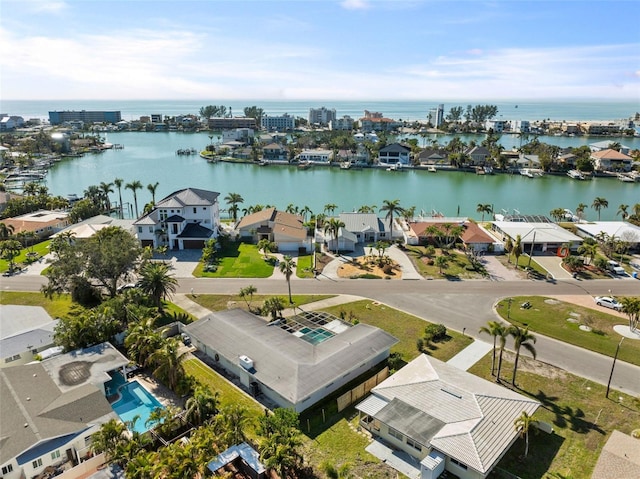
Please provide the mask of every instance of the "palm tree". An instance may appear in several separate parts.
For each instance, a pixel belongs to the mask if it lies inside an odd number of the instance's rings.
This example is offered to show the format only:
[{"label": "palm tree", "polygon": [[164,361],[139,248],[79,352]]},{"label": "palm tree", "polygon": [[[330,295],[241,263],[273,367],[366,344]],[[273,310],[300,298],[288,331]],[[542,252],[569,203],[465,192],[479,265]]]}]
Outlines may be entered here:
[{"label": "palm tree", "polygon": [[159,311],[162,312],[162,299],[166,300],[170,294],[175,293],[178,282],[174,276],[170,275],[171,265],[164,262],[146,262],[140,270],[140,277],[138,285],[141,290],[146,294],[150,295]]},{"label": "palm tree", "polygon": [[496,348],[496,343],[497,339],[502,333],[505,327],[500,323],[496,321],[489,321],[486,326],[481,327],[479,331],[481,333],[485,333],[490,334],[493,338],[493,348],[492,357],[491,374],[495,375]]},{"label": "palm tree", "polygon": [[496,328],[496,336],[498,340],[499,348],[498,367],[497,369],[496,382],[500,383],[500,376],[502,364],[504,350],[509,332],[508,328],[501,325],[501,328]]},{"label": "palm tree", "polygon": [[113,183],[100,182],[99,188],[103,196],[105,210],[109,215],[111,212],[111,205],[109,197],[109,193],[114,193],[113,187]]},{"label": "palm tree", "polygon": [[557,221],[555,222],[559,222],[564,218],[565,212],[564,208],[558,207],[560,208],[554,208],[554,209],[550,211],[550,215]]},{"label": "palm tree", "polygon": [[162,346],[163,338],[160,332],[155,329],[155,319],[150,317],[138,319],[130,323],[128,327],[128,332],[124,342],[129,357],[136,363],[144,366],[149,364],[149,358],[151,354]]},{"label": "palm tree", "polygon": [[522,411],[521,415],[514,422],[514,426],[521,436],[525,438],[525,448],[524,457],[526,458],[528,454],[529,442],[529,431],[531,427],[537,427],[537,422],[532,415],[530,416],[526,411]]},{"label": "palm tree", "polygon": [[283,259],[279,265],[279,269],[285,276],[286,282],[287,280],[289,299],[289,303],[293,304],[291,293],[291,284],[290,280],[293,273],[296,267],[296,263],[291,256],[285,255]]},{"label": "palm tree", "polygon": [[153,371],[153,375],[157,377],[162,381],[166,381],[167,386],[174,391],[180,380],[184,375],[184,370],[181,363],[184,355],[178,353],[180,346],[178,338],[170,338],[163,341],[163,345],[151,354],[149,358],[150,363],[156,367]]},{"label": "palm tree", "polygon": [[115,178],[113,183],[116,187],[118,189],[119,199],[119,208],[120,218],[122,219],[124,218],[123,213],[121,190],[124,182],[123,179],[119,178]]},{"label": "palm tree", "polygon": [[632,332],[637,330],[639,320],[640,316],[640,299],[632,297],[623,297],[619,299],[622,306],[621,311],[627,315],[629,319],[629,328]]},{"label": "palm tree", "polygon": [[476,211],[482,214],[482,220],[480,221],[484,222],[484,217],[485,213],[490,215],[493,211],[492,206],[489,204],[482,204],[478,203]]},{"label": "palm tree", "polygon": [[0,223],[0,239],[6,239],[10,238],[13,234],[16,228],[12,225],[7,225],[4,223]]},{"label": "palm tree", "polygon": [[[254,285],[250,285],[240,290],[239,296],[244,299],[246,303],[249,310],[251,311],[251,303],[253,298],[253,294],[257,293],[257,289]],[[246,300],[248,296],[249,300]]]},{"label": "palm tree", "polygon": [[345,223],[337,218],[330,218],[329,220],[324,222],[324,234],[330,233],[328,234],[333,237],[336,243],[335,251],[337,255],[339,248],[338,237],[340,228],[345,227]]},{"label": "palm tree", "polygon": [[214,428],[219,434],[222,441],[226,447],[244,442],[246,439],[245,431],[251,421],[251,417],[249,417],[247,408],[240,404],[230,404],[223,407],[215,419]]},{"label": "palm tree", "polygon": [[219,395],[218,391],[214,392],[206,385],[199,385],[196,388],[192,396],[185,402],[186,418],[187,420],[197,427],[201,426],[203,424],[210,418],[218,413]]},{"label": "palm tree", "polygon": [[91,446],[92,451],[96,453],[104,452],[109,460],[113,460],[116,454],[116,451],[120,443],[128,439],[126,435],[127,429],[123,422],[112,419],[102,425],[98,431],[92,435]]},{"label": "palm tree", "polygon": [[159,182],[154,183],[156,184],[149,184],[148,183],[147,188],[152,195],[152,202],[155,207],[156,200],[155,202],[155,197],[156,191],[159,185]]},{"label": "palm tree", "polygon": [[443,275],[443,268],[446,268],[448,265],[448,259],[445,255],[441,254],[435,258],[434,263],[439,269],[439,274]]},{"label": "palm tree", "polygon": [[629,215],[627,211],[629,206],[630,205],[625,204],[621,204],[618,209],[616,216],[620,214],[624,222]]},{"label": "palm tree", "polygon": [[262,309],[266,313],[271,315],[273,321],[277,320],[281,312],[285,308],[283,303],[282,298],[275,296],[267,299],[264,303]]},{"label": "palm tree", "polygon": [[237,205],[244,202],[244,200],[240,194],[236,193],[229,193],[224,199],[227,205],[231,205],[229,211],[233,215],[234,222],[237,221],[237,214],[239,207]]},{"label": "palm tree", "polygon": [[608,208],[608,202],[605,198],[601,197],[596,197],[593,202],[592,204],[592,208],[596,210],[598,214],[598,221],[600,221],[601,213],[601,209],[606,208]]},{"label": "palm tree", "polygon": [[578,254],[581,254],[589,259],[589,264],[591,264],[596,256],[597,255],[598,247],[597,243],[582,243],[577,250]]},{"label": "palm tree", "polygon": [[22,246],[20,242],[16,240],[5,240],[0,242],[0,258],[7,260],[9,264],[9,271],[12,272],[14,271],[15,267],[14,259],[19,256]]},{"label": "palm tree", "polygon": [[523,329],[513,325],[508,330],[508,334],[514,338],[514,344],[515,354],[514,367],[512,379],[512,385],[515,386],[516,376],[520,352],[521,347],[523,347],[530,352],[534,359],[536,358],[536,350],[533,344],[538,340],[535,336],[529,332],[528,327]]},{"label": "palm tree", "polygon": [[381,212],[386,211],[387,213],[385,219],[389,220],[390,228],[390,240],[393,241],[393,232],[394,214],[402,215],[403,210],[398,199],[394,200],[384,200],[382,206],[379,211]]},{"label": "palm tree", "polygon": [[324,205],[324,212],[329,215],[332,215],[335,210],[337,209],[337,205],[332,203],[331,203]]},{"label": "palm tree", "polygon": [[521,241],[521,236],[517,234],[516,240],[513,246],[512,252],[515,257],[515,265],[516,269],[518,268],[519,258],[522,254],[523,251]]},{"label": "palm tree", "polygon": [[134,198],[134,202],[135,208],[136,218],[138,218],[139,212],[138,210],[137,195],[136,191],[143,188],[142,184],[139,180],[135,180],[125,185],[125,188],[128,189],[132,190]]}]

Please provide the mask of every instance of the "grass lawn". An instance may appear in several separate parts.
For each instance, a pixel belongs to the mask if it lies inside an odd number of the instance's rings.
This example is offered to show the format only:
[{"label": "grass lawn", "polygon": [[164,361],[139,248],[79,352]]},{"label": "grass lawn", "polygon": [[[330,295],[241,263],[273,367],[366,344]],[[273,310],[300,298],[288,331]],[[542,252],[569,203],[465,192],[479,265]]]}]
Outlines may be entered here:
[{"label": "grass lawn", "polygon": [[483,277],[482,273],[477,271],[471,271],[466,269],[470,264],[465,255],[454,250],[448,250],[446,256],[449,261],[447,267],[442,269],[442,275],[440,272],[440,268],[434,264],[427,264],[433,262],[437,256],[442,255],[442,249],[436,247],[436,254],[430,258],[426,256],[426,247],[422,246],[407,246],[405,252],[421,275],[428,278],[470,279],[478,279]]},{"label": "grass lawn", "polygon": [[264,414],[264,408],[242,391],[238,389],[226,379],[214,371],[200,360],[195,358],[184,361],[183,364],[186,373],[194,377],[203,384],[207,385],[214,391],[218,391],[220,395],[220,406],[234,405],[238,404],[243,406],[248,410],[248,414],[253,420],[247,432],[248,437],[254,439],[256,438],[255,430],[257,418]]},{"label": "grass lawn", "polygon": [[[220,311],[232,308],[239,308],[248,310],[247,304],[244,299],[237,295],[220,295],[200,294],[193,297],[190,296],[190,299],[211,311]],[[292,299],[295,305],[298,306],[333,297],[335,295],[292,295]],[[261,306],[264,301],[273,295],[264,295],[254,294],[251,303],[251,307],[256,307]],[[288,306],[288,296],[281,296],[285,305]]]},{"label": "grass lawn", "polygon": [[[19,266],[26,266],[25,261],[27,258],[27,254],[32,252],[38,254],[39,258],[49,253],[49,245],[52,240],[46,240],[31,247],[23,248],[18,256],[14,259],[14,263]],[[9,262],[4,259],[0,259],[0,273],[7,271],[9,267]]]},{"label": "grass lawn", "polygon": [[263,256],[258,250],[256,245],[241,243],[230,243],[223,248],[219,254],[219,259],[217,265],[217,271],[213,272],[207,272],[203,271],[203,264],[199,263],[193,273],[195,277],[227,278],[266,278],[273,274],[274,267],[266,262]]},{"label": "grass lawn", "polygon": [[163,301],[163,305],[164,315],[156,320],[156,327],[160,327],[169,324],[174,321],[174,315],[177,315],[178,319],[184,324],[188,324],[196,320],[197,318],[175,304],[167,301]]},{"label": "grass lawn", "polygon": [[302,278],[313,278],[313,260],[314,254],[310,254],[308,255],[298,256],[295,260],[297,265],[296,272],[297,277]]},{"label": "grass lawn", "polygon": [[[497,310],[502,318],[518,326],[528,326],[531,331],[540,333],[580,347],[613,357],[621,336],[613,330],[613,325],[628,324],[627,319],[576,305],[549,298],[533,296],[514,297],[510,311],[510,319],[507,319],[508,307],[508,300],[503,300],[497,304]],[[619,352],[619,359],[635,364],[640,366],[640,341],[625,341]],[[518,306],[527,301],[533,306],[529,309],[522,309]],[[582,324],[592,327],[592,331],[583,331],[578,327]]]},{"label": "grass lawn", "polygon": [[[523,253],[518,259],[518,269],[524,272],[526,268],[530,268],[534,273],[543,278],[547,275],[548,271],[535,261],[535,256],[530,259],[529,255]],[[515,256],[511,255],[503,254],[505,255],[498,255],[496,256],[503,265],[508,268],[515,269]]]},{"label": "grass lawn", "polygon": [[[363,300],[332,307],[324,310],[339,317],[343,314],[346,320],[357,318],[360,322],[374,326],[384,330],[399,339],[399,343],[394,346],[390,351],[399,353],[404,361],[409,362],[420,354],[416,346],[416,340],[424,335],[424,329],[429,323],[417,317],[394,309],[370,300]],[[448,340],[432,344],[431,348],[427,348],[427,354],[443,361],[448,360],[472,342],[471,338],[452,331],[448,331]]]},{"label": "grass lawn", "polygon": [[[554,426],[554,435],[541,432],[529,434],[530,445],[528,458],[520,459],[524,451],[524,439],[519,439],[497,466],[525,479],[536,479],[556,477],[565,477],[575,479],[589,479],[601,450],[612,431],[616,429],[628,434],[640,425],[640,398],[635,398],[613,391],[609,399],[605,398],[606,387],[577,376],[572,375],[563,370],[521,356],[517,376],[517,392],[536,399],[543,404],[533,416]],[[490,374],[491,354],[487,355],[469,371],[488,380],[494,380]],[[509,353],[503,362],[502,381],[511,381],[512,357]],[[558,474],[551,477],[545,474]]]},{"label": "grass lawn", "polygon": [[7,305],[42,306],[52,318],[59,318],[68,316],[71,311],[83,308],[72,301],[70,295],[65,294],[60,296],[56,295],[53,299],[47,299],[41,292],[6,292],[0,292],[0,304]]}]

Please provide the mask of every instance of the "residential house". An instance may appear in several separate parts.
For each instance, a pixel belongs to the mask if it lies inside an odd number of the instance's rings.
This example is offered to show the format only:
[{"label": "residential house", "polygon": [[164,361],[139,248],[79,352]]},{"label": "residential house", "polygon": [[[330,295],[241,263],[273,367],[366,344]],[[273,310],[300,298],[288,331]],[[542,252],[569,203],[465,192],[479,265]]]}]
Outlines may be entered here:
[{"label": "residential house", "polygon": [[449,164],[448,154],[446,150],[442,149],[426,148],[419,153],[416,158],[416,162],[424,166],[429,166],[438,165]]},{"label": "residential house", "polygon": [[614,238],[620,241],[623,241],[628,244],[631,250],[640,250],[640,227],[630,223],[622,221],[597,221],[586,223],[580,222],[575,224],[577,235],[583,238],[588,238],[597,239],[604,235],[609,238]]},{"label": "residential house", "polygon": [[388,358],[390,349],[398,340],[381,329],[361,323],[354,325],[326,313],[316,312],[302,312],[297,316],[271,322],[240,309],[234,309],[213,313],[184,327],[196,348],[213,360],[216,366],[239,378],[241,385],[255,395],[262,394],[279,407],[291,408],[298,412],[305,410],[352,380],[373,368]]},{"label": "residential house", "polygon": [[243,145],[249,144],[253,142],[254,134],[254,130],[250,128],[234,128],[236,129],[226,130],[222,131],[222,143],[233,142],[239,142]]},{"label": "residential house", "polygon": [[330,250],[354,251],[358,245],[364,246],[375,243],[379,241],[392,241],[392,234],[389,220],[385,218],[380,218],[374,213],[347,212],[339,214],[339,219],[345,226],[340,228],[337,239],[325,233],[325,240]]},{"label": "residential house", "polygon": [[51,236],[54,238],[63,234],[69,234],[76,240],[88,239],[102,229],[111,226],[119,227],[134,235],[134,229],[133,225],[136,220],[130,219],[121,219],[103,215],[98,215],[68,226]]},{"label": "residential house", "polygon": [[540,159],[538,155],[528,154],[520,154],[515,162],[518,168],[540,168]]},{"label": "residential house", "polygon": [[267,471],[265,466],[260,460],[260,455],[252,446],[245,442],[237,445],[233,445],[218,455],[215,460],[208,463],[207,468],[215,475],[220,471],[228,472],[227,467],[232,464],[233,471],[239,471],[252,479],[263,479],[267,477]]},{"label": "residential house", "polygon": [[630,171],[632,166],[633,159],[629,156],[616,150],[610,149],[605,149],[592,152],[591,156],[592,162],[593,160],[595,170],[602,171]]},{"label": "residential house", "polygon": [[445,225],[463,226],[463,231],[459,238],[463,245],[467,248],[471,248],[475,251],[480,251],[484,252],[491,249],[496,240],[477,224],[469,221],[465,218],[455,218],[435,217],[416,222],[409,222],[408,228],[405,232],[405,239],[406,243],[411,245],[424,244],[429,244],[432,235],[428,230],[433,226],[444,232]]},{"label": "residential house", "polygon": [[324,164],[328,164],[332,161],[333,155],[332,150],[312,149],[314,150],[305,150],[300,153],[295,157],[301,162],[307,162]]},{"label": "residential house", "polygon": [[27,233],[32,233],[37,237],[41,239],[45,239],[58,232],[69,225],[69,213],[61,211],[39,210],[34,212],[10,218],[6,218],[1,221],[8,227],[11,226],[15,229],[13,233],[15,235],[22,232]]},{"label": "residential house", "polygon": [[477,165],[482,166],[486,164],[491,155],[490,151],[486,148],[482,146],[474,146],[466,149],[464,152],[470,159],[468,164],[476,166]]},{"label": "residential house", "polygon": [[358,143],[363,143],[366,141],[373,143],[378,143],[379,139],[378,135],[375,132],[371,131],[367,133],[363,133],[359,132],[354,134],[354,140]]},{"label": "residential house", "polygon": [[502,133],[510,128],[510,123],[505,120],[498,120],[493,119],[485,121],[484,127],[487,131],[491,129],[496,133]]},{"label": "residential house", "polygon": [[411,148],[408,147],[399,143],[393,143],[384,147],[379,150],[378,163],[387,165],[396,164],[409,165],[411,160]]},{"label": "residential house", "polygon": [[276,243],[280,252],[310,252],[312,249],[312,238],[308,235],[308,231],[304,224],[302,216],[286,212],[279,211],[275,208],[268,208],[243,217],[235,228],[236,232],[241,239],[257,242],[260,240],[265,239]]},{"label": "residential house", "polygon": [[405,466],[414,471],[410,476],[424,479],[436,479],[446,470],[461,479],[477,479],[486,478],[520,435],[514,426],[515,421],[524,412],[532,416],[541,404],[506,388],[423,354],[372,389],[370,396],[356,406],[360,416],[360,424],[374,436],[374,442],[366,449],[382,459],[388,459],[408,456]]},{"label": "residential house", "polygon": [[278,143],[272,142],[263,147],[263,159],[267,161],[288,161],[288,154],[287,149]]},{"label": "residential house", "polygon": [[0,368],[17,366],[34,361],[39,353],[54,346],[54,329],[59,321],[51,318],[47,312],[41,307],[5,305],[0,305],[0,316],[2,320],[2,327],[0,331]]},{"label": "residential house", "polygon": [[51,466],[55,467],[65,464],[76,465],[90,455],[91,435],[99,429],[102,424],[117,417],[106,398],[104,384],[111,379],[109,372],[124,368],[129,361],[107,342],[93,347],[76,351],[36,363],[0,369],[0,423],[2,427],[2,440],[0,444],[0,464],[3,479],[15,479],[38,476]]},{"label": "residential house", "polygon": [[514,243],[519,235],[521,239],[522,252],[528,254],[539,253],[552,255],[553,254],[560,254],[560,250],[567,244],[570,250],[575,251],[582,243],[583,239],[558,225],[556,223],[531,221],[533,222],[517,221],[493,221],[490,228],[505,242],[508,236]]},{"label": "residential house", "polygon": [[[595,152],[610,149],[615,142],[608,140],[592,143],[588,145],[591,151]],[[629,155],[632,148],[626,145],[620,145],[620,148],[615,150],[626,155]]]},{"label": "residential house", "polygon": [[143,247],[149,246],[153,248],[165,245],[171,250],[196,249],[203,248],[207,240],[217,238],[220,225],[218,193],[211,191],[193,188],[186,188],[175,192],[157,202],[153,210],[140,218],[133,223],[135,234]]},{"label": "residential house", "polygon": [[0,131],[11,131],[24,126],[24,121],[23,117],[19,116],[11,116],[4,114],[0,114]]}]

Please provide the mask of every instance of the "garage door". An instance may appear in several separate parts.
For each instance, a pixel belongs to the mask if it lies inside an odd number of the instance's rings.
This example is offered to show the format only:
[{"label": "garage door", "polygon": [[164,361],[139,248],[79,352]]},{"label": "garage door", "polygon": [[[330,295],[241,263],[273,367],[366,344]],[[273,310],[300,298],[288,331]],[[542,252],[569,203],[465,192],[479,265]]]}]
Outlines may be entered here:
[{"label": "garage door", "polygon": [[184,249],[200,249],[204,248],[204,240],[185,240],[184,239],[183,244]]}]

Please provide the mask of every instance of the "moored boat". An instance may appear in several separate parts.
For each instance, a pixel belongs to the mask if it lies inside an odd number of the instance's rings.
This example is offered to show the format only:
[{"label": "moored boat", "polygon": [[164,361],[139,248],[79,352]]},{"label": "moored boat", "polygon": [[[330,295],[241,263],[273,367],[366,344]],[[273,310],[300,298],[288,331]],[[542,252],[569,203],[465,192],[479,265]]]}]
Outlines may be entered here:
[{"label": "moored boat", "polygon": [[573,179],[580,180],[584,180],[585,178],[583,174],[578,170],[573,169],[568,171],[567,172],[567,176],[568,176]]}]

